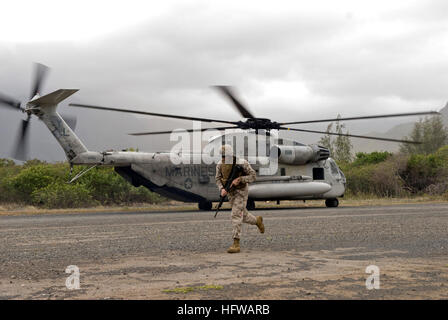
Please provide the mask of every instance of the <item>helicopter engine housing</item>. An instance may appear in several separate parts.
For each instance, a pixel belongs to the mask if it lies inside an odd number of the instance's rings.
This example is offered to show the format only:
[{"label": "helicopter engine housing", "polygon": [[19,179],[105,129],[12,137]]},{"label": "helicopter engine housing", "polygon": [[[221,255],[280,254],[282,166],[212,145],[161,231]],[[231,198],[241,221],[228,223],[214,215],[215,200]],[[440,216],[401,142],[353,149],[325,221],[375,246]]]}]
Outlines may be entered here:
[{"label": "helicopter engine housing", "polygon": [[316,145],[304,145],[298,146],[294,145],[290,146],[282,145],[276,145],[271,148],[270,153],[272,157],[277,157],[279,163],[286,164],[297,165],[301,165],[326,159],[331,155],[328,149],[324,147]]}]

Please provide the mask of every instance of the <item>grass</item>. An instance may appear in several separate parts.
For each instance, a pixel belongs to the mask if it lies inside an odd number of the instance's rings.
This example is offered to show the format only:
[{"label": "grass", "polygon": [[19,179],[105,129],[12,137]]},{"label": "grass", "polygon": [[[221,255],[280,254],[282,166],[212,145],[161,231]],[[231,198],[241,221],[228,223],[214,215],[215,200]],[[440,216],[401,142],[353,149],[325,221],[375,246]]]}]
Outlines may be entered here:
[{"label": "grass", "polygon": [[53,209],[45,209],[32,206],[16,204],[6,204],[0,205],[0,215],[22,215],[45,214],[58,214],[81,213],[108,212],[136,212],[159,211],[169,211],[173,210],[182,211],[192,211],[197,209],[197,204],[182,203],[180,202],[170,201],[160,204],[138,204],[118,206],[102,206],[83,208]]},{"label": "grass", "polygon": [[162,291],[165,293],[187,293],[195,291],[212,290],[219,290],[223,289],[223,286],[219,285],[202,285],[204,286],[188,287],[181,287],[172,289],[168,289]]}]

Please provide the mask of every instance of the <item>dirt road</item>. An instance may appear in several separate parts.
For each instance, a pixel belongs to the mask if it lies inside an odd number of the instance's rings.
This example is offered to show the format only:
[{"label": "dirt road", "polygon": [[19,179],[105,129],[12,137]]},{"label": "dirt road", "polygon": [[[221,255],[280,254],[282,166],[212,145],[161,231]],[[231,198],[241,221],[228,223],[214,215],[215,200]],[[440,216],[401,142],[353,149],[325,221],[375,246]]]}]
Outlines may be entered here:
[{"label": "dirt road", "polygon": [[[448,204],[412,204],[380,207],[301,208],[256,210],[252,213],[265,217],[266,233],[261,235],[254,226],[244,225],[241,254],[226,254],[226,249],[231,243],[230,211],[223,211],[215,220],[210,212],[91,213],[0,217],[0,299],[232,299],[410,299],[417,298],[448,299]],[[80,273],[80,290],[68,290],[65,285],[68,275],[65,270],[68,265],[78,266]],[[369,275],[365,272],[368,265],[379,266],[380,289],[367,290],[365,282]]]}]

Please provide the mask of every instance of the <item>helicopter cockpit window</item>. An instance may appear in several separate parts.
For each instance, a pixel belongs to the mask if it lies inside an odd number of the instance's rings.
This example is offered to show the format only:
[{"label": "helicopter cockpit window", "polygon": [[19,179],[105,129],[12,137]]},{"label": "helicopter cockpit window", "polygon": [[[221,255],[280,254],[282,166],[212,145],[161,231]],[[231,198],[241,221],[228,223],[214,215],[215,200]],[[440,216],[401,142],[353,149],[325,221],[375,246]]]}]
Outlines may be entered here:
[{"label": "helicopter cockpit window", "polygon": [[338,176],[339,172],[338,168],[334,161],[333,162],[330,158],[329,164],[330,162],[330,169],[333,176]]},{"label": "helicopter cockpit window", "polygon": [[325,180],[324,173],[324,169],[322,168],[313,168],[313,180]]}]

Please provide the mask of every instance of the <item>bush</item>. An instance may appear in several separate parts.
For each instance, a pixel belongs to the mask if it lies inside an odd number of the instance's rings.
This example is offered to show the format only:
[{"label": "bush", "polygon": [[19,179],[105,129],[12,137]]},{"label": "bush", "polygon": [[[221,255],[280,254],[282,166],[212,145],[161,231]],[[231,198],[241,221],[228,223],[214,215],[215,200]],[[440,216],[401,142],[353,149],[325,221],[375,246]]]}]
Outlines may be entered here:
[{"label": "bush", "polygon": [[65,182],[64,177],[66,174],[61,170],[60,166],[54,165],[49,165],[37,164],[39,165],[28,166],[24,167],[18,174],[10,178],[9,185],[12,190],[17,194],[17,198],[25,202],[29,202],[29,198],[33,192],[56,182],[63,183]]},{"label": "bush", "polygon": [[448,145],[439,149],[435,154],[436,158],[438,159],[441,166],[444,167],[448,167]]},{"label": "bush", "polygon": [[443,195],[447,190],[448,170],[448,146],[444,146],[434,153],[426,155],[422,154],[416,154],[412,155],[402,154],[394,155],[387,152],[358,153],[353,163],[340,165],[347,178],[347,193],[357,196],[366,195],[372,195],[380,197],[395,197],[426,194],[435,195]]},{"label": "bush", "polygon": [[389,159],[385,161],[378,163],[375,167],[374,171],[370,181],[374,189],[374,193],[378,196],[383,197],[399,197],[407,195],[408,193],[406,190],[404,182],[401,177],[400,173],[404,168],[406,163],[406,159],[398,156],[396,157],[389,157]]},{"label": "bush", "polygon": [[425,188],[425,193],[431,195],[442,195],[448,192],[448,182],[440,182],[442,183],[432,184]]},{"label": "bush", "polygon": [[391,154],[393,153],[385,152],[376,152],[368,153],[358,152],[360,153],[356,153],[356,157],[352,164],[355,166],[361,166],[371,164],[376,164],[382,162],[383,162],[393,155]]},{"label": "bush", "polygon": [[446,167],[446,161],[440,156],[436,154],[423,155],[419,154],[417,155],[413,155],[409,158],[406,169],[402,172],[402,176],[406,184],[413,193],[418,193],[425,190],[429,185],[441,183],[448,177],[448,171]]},{"label": "bush", "polygon": [[17,174],[20,170],[20,166],[16,166],[12,160],[4,159],[0,159],[0,203],[8,202],[12,202],[16,201],[17,197],[11,185],[11,178]]},{"label": "bush", "polygon": [[15,164],[13,160],[7,159],[0,159],[0,168],[5,167],[11,167],[15,166]]},{"label": "bush", "polygon": [[346,186],[347,192],[355,195],[364,194],[373,194],[372,186],[370,182],[371,178],[373,174],[374,166],[370,165],[371,166],[357,167],[347,166],[342,169],[346,177]]},{"label": "bush", "polygon": [[[62,207],[66,208],[75,207],[84,207],[99,204],[107,205],[116,204],[127,204],[135,202],[142,203],[158,203],[166,199],[150,191],[144,187],[135,188],[127,182],[110,167],[102,167],[91,170],[82,177],[72,184],[68,185],[69,178],[69,167],[67,163],[48,164],[37,160],[31,160],[22,165],[16,165],[11,161],[0,159],[0,203],[16,203],[31,204],[51,208]],[[76,167],[74,171],[73,176],[86,167]],[[73,199],[69,199],[71,192]]]},{"label": "bush", "polygon": [[133,187],[132,187],[127,195],[126,200],[127,203],[152,203],[150,204],[160,203],[167,200],[158,194],[153,192],[142,186],[137,188]]},{"label": "bush", "polygon": [[80,177],[79,182],[84,184],[94,199],[104,205],[121,204],[127,204],[136,202],[145,203],[155,203],[163,201],[164,198],[144,187],[137,188],[133,186],[115,172],[113,168],[109,167],[103,167],[101,168],[97,168],[90,171],[81,178]]},{"label": "bush", "polygon": [[41,206],[47,208],[67,208],[88,207],[97,204],[93,199],[88,190],[83,184],[68,184],[52,183],[44,187],[34,191],[31,195],[32,205]]},{"label": "bush", "polygon": [[390,157],[385,161],[376,164],[372,163],[363,165],[353,163],[344,168],[347,181],[347,192],[356,196],[363,195],[373,195],[379,197],[396,197],[405,195],[408,192],[403,188],[404,184],[399,174],[400,168],[403,167],[403,160],[399,157]]},{"label": "bush", "polygon": [[97,168],[90,171],[79,180],[79,182],[85,184],[93,197],[102,204],[106,205],[115,204],[119,204],[127,201],[128,195],[133,187],[120,176],[114,172],[113,168]]}]

